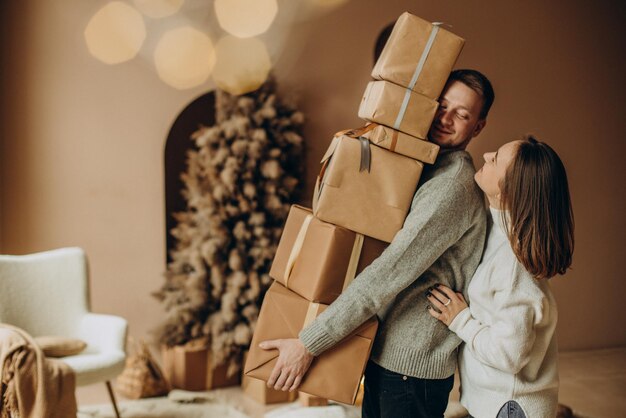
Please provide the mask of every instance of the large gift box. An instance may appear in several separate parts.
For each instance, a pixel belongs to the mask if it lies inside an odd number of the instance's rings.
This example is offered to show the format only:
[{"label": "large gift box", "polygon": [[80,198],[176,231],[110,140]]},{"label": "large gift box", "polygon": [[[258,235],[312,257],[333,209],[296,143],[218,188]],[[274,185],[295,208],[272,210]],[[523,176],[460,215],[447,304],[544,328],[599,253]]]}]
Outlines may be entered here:
[{"label": "large gift box", "polygon": [[313,214],[322,220],[382,241],[391,242],[396,233],[401,229],[409,209],[424,165],[418,161],[373,145],[366,139],[353,138],[347,135],[335,136],[322,161],[322,169],[318,177],[313,198]]},{"label": "large gift box", "polygon": [[[267,387],[266,382],[245,375],[242,368],[241,375],[241,386],[244,394],[259,403],[265,405],[288,402],[293,402],[298,396],[297,392],[282,391]],[[245,364],[248,352],[245,352],[243,358],[243,363]]]},{"label": "large gift box", "polygon": [[288,402],[293,402],[297,397],[297,392],[293,392],[278,390],[272,388],[268,388],[264,381],[247,376],[243,376],[242,381],[242,389],[244,394],[259,403],[264,405]]},{"label": "large gift box", "polygon": [[214,367],[210,350],[205,341],[200,339],[191,341],[186,344],[169,347],[164,345],[161,350],[164,373],[173,388],[176,388],[193,391],[199,391],[208,390],[220,387],[239,385],[239,375],[227,376],[227,365],[222,365]]},{"label": "large gift box", "polygon": [[315,218],[310,210],[294,204],[289,213],[270,272],[270,276],[307,300],[327,304],[332,303],[349,283],[386,248],[387,243],[356,233],[345,228],[327,223]]},{"label": "large gift box", "polygon": [[427,138],[428,132],[438,107],[438,102],[399,85],[385,81],[370,81],[367,86],[359,107],[358,116],[363,119],[381,124],[421,139]]},{"label": "large gift box", "polygon": [[338,134],[344,134],[355,137],[363,137],[368,139],[375,145],[420,161],[431,164],[435,162],[437,156],[440,148],[437,144],[411,136],[383,125],[374,123],[370,123],[365,126],[360,128],[350,130],[342,131]]},{"label": "large gift box", "polygon": [[431,23],[409,13],[405,12],[399,17],[383,50],[372,71],[372,78],[389,81],[411,89],[417,93],[433,99],[438,98],[453,67],[464,45],[463,39],[444,29],[438,24]]},{"label": "large gift box", "polygon": [[[348,404],[354,403],[377,329],[377,322],[375,318],[371,318],[343,340],[314,359],[298,390],[308,394]],[[298,338],[299,332],[324,310],[328,305],[311,302],[301,297],[275,281],[265,295],[243,372],[248,376],[267,381],[276,363],[279,354],[277,350],[264,350],[259,347],[259,343],[266,340]]]}]

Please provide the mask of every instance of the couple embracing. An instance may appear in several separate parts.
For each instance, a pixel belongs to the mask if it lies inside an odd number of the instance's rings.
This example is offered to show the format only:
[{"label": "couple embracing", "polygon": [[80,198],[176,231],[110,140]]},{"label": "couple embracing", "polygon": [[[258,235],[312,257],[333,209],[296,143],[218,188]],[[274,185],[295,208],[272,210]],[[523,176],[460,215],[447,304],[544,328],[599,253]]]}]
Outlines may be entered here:
[{"label": "couple embracing", "polygon": [[439,101],[440,106],[429,133],[429,140],[441,146],[441,151],[434,165],[425,169],[404,225],[381,256],[358,275],[344,293],[294,339],[266,341],[260,344],[263,349],[278,349],[280,353],[268,385],[280,390],[295,390],[315,357],[340,341],[373,315],[379,315],[380,325],[365,373],[365,391],[362,410],[363,418],[443,417],[458,363],[461,382],[461,402],[474,418],[552,418],[556,415],[558,384],[556,334],[557,308],[549,283],[551,277],[564,273],[571,263],[574,243],[572,212],[565,169],[558,155],[547,145],[531,137],[506,143],[496,150],[485,154],[483,167],[476,173],[466,147],[484,128],[495,95],[491,83],[483,74],[474,70],[456,70],[451,73]]}]

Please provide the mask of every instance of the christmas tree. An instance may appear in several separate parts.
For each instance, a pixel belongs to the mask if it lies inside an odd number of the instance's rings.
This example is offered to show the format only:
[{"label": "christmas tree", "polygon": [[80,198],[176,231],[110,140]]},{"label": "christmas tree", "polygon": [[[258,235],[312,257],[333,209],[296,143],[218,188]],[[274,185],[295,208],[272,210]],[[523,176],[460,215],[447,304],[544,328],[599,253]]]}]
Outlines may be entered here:
[{"label": "christmas tree", "polygon": [[177,224],[170,232],[177,242],[165,275],[165,284],[154,294],[164,305],[167,317],[157,331],[160,342],[170,347],[203,337],[210,346],[214,366],[228,364],[229,375],[240,370],[241,353],[249,347],[262,299],[271,281],[268,273],[291,204],[297,201],[303,176],[303,142],[301,131],[304,119],[303,114],[277,97],[275,82],[269,79],[259,90],[240,96],[231,95],[223,91],[216,91],[216,125],[209,127],[201,126],[191,137],[196,147],[187,153],[187,170],[180,176],[185,186],[182,191],[187,207],[186,211],[174,214]]}]

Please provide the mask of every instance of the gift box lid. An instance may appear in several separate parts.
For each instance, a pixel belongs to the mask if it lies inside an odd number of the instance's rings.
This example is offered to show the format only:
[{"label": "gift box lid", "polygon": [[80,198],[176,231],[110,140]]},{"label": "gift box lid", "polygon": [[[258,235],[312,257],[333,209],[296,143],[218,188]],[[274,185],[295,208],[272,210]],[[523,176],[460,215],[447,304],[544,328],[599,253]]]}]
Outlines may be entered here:
[{"label": "gift box lid", "polygon": [[446,25],[440,22],[432,23],[405,11],[398,19],[371,73],[374,79],[390,81],[408,88],[418,93],[433,99],[438,98],[452,69],[464,45],[464,39],[445,29]]}]

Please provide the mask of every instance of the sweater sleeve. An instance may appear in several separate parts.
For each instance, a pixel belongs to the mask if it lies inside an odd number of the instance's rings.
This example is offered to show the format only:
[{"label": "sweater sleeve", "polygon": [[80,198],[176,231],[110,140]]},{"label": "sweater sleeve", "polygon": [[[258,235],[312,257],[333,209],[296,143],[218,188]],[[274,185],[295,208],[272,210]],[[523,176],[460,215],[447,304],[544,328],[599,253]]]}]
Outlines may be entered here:
[{"label": "sweater sleeve", "polygon": [[512,277],[505,281],[511,284],[500,289],[494,289],[494,305],[490,310],[492,319],[489,324],[480,321],[472,316],[470,308],[466,308],[457,315],[449,326],[450,330],[456,333],[467,345],[469,349],[479,361],[486,365],[511,374],[517,374],[530,360],[530,355],[535,339],[536,334],[535,327],[540,323],[545,302],[545,298],[541,293],[529,290],[524,281],[533,280],[518,262],[514,262]]},{"label": "sweater sleeve", "polygon": [[399,293],[419,277],[450,247],[457,242],[469,226],[469,207],[470,192],[456,180],[448,178],[439,179],[435,178],[421,186],[414,196],[411,209],[402,228],[396,235],[391,243],[375,261],[358,275],[349,286],[322,314],[300,332],[299,337],[307,349],[316,356],[340,341],[392,300]]}]

